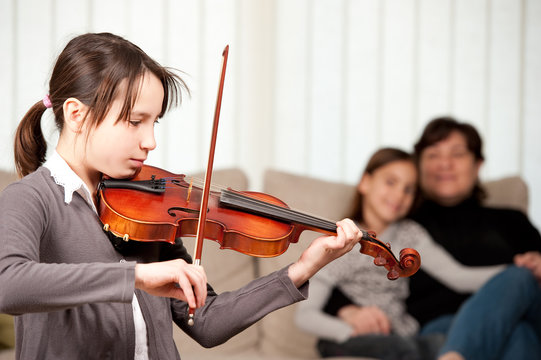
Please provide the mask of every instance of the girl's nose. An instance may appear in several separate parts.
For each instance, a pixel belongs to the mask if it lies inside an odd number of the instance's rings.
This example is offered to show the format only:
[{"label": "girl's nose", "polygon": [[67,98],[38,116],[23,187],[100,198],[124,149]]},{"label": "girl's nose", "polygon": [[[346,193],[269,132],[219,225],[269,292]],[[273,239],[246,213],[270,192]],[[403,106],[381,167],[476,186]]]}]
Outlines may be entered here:
[{"label": "girl's nose", "polygon": [[407,194],[405,189],[399,188],[394,193],[394,198],[397,203],[401,203],[404,199]]},{"label": "girl's nose", "polygon": [[154,133],[154,129],[152,126],[152,128],[145,132],[143,137],[141,141],[141,148],[146,150],[149,151],[154,150],[156,147],[156,142]]}]

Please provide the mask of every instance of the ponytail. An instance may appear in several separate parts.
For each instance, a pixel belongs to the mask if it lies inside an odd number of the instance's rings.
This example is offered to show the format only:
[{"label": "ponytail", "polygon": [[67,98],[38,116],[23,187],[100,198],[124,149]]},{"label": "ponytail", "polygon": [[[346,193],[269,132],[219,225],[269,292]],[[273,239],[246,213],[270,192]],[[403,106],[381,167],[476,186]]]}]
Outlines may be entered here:
[{"label": "ponytail", "polygon": [[160,65],[135,45],[119,36],[108,33],[90,33],[78,36],[70,40],[58,57],[53,69],[48,88],[49,94],[41,101],[35,103],[25,115],[17,129],[14,145],[15,166],[19,176],[23,177],[34,171],[45,162],[47,146],[41,128],[41,118],[47,107],[52,109],[56,126],[61,135],[64,124],[63,103],[70,97],[76,98],[90,108],[90,116],[84,120],[90,129],[98,126],[109,111],[112,103],[119,94],[126,80],[126,95],[118,120],[126,120],[131,112],[137,97],[138,85],[141,78],[147,71],[153,74],[163,83],[164,95],[160,117],[171,107],[180,103],[183,89],[189,92],[183,80],[177,75]]},{"label": "ponytail", "polygon": [[18,176],[22,178],[35,170],[44,163],[46,155],[47,145],[42,132],[41,125],[41,119],[43,114],[47,108],[41,100],[32,106],[24,116],[19,125],[16,131],[14,146],[15,165]]}]

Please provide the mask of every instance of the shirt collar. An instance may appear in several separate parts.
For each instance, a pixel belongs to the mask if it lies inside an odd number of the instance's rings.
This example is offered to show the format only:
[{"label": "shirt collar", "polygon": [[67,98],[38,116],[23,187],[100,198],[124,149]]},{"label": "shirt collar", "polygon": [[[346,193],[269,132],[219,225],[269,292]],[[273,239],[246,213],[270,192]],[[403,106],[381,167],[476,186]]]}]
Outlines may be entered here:
[{"label": "shirt collar", "polygon": [[64,200],[66,204],[71,203],[73,195],[75,192],[82,196],[82,197],[97,214],[96,208],[92,200],[92,195],[84,181],[74,172],[63,158],[55,151],[43,165],[45,167],[49,170],[56,184],[61,185],[64,189]]}]

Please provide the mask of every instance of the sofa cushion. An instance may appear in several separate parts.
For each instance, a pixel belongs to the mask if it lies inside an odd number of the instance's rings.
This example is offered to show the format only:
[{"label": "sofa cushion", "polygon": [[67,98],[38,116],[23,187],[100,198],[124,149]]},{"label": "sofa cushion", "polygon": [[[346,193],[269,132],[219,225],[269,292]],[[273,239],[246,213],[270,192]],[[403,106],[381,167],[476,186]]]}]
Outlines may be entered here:
[{"label": "sofa cushion", "polygon": [[[273,195],[285,202],[290,208],[332,220],[346,217],[352,210],[352,200],[355,194],[355,187],[350,185],[322,180],[275,170],[267,170],[264,177],[264,185],[263,192]],[[315,337],[299,330],[294,323],[294,315],[297,304],[279,310],[266,316],[262,321],[261,351],[265,354],[273,354],[294,356],[300,358],[318,358],[315,345],[316,341]],[[259,259],[259,271],[264,275],[289,264],[297,260],[301,254],[319,234],[311,231],[304,231],[299,238],[298,243],[292,243],[284,254],[274,258]]]},{"label": "sofa cushion", "polygon": [[[259,346],[262,354],[271,355],[282,357],[294,357],[303,359],[319,357],[316,351],[316,338],[302,331],[296,327],[294,320],[295,312],[298,304],[294,304],[269,314],[260,321],[261,330],[261,334]],[[269,258],[258,259],[258,264],[261,275],[264,275],[283,267],[297,260],[302,252],[306,249],[314,238],[320,235],[310,231],[306,231],[301,234],[298,244],[291,244],[288,250],[280,256]]]},{"label": "sofa cushion", "polygon": [[520,210],[526,214],[528,213],[528,204],[529,206],[528,197],[528,187],[521,177],[516,176],[502,178],[497,180],[487,181],[482,184],[483,188],[486,190],[487,196],[484,203],[488,206],[497,207],[505,207]]},{"label": "sofa cushion", "polygon": [[15,173],[7,171],[1,170],[0,171],[0,191],[1,191],[8,185],[13,182],[17,180],[17,177]]}]

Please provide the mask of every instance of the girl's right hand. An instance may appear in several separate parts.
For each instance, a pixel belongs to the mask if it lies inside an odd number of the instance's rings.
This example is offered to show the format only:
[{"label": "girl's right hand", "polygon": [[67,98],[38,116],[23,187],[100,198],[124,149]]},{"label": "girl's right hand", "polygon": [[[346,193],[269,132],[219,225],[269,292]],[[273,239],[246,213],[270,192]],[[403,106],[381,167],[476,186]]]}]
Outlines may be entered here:
[{"label": "girl's right hand", "polygon": [[180,259],[167,261],[142,264],[136,264],[135,269],[135,287],[155,296],[168,297],[175,298],[187,302],[190,308],[197,308],[202,307],[205,303],[207,292],[207,279],[206,274],[202,266],[190,264]]},{"label": "girl's right hand", "polygon": [[364,306],[348,305],[341,308],[338,312],[338,317],[347,323],[353,328],[353,332],[352,336],[356,336],[370,334],[379,334],[388,335],[391,331],[391,324],[389,319],[385,313],[381,309],[376,306]]}]

